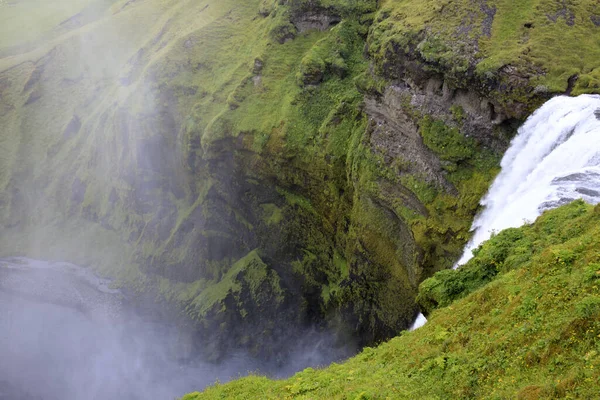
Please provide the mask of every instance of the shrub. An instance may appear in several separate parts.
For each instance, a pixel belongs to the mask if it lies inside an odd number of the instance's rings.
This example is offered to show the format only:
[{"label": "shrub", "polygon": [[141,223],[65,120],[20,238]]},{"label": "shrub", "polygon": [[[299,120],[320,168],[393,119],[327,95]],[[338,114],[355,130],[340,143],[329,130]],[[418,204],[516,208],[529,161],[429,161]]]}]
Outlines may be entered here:
[{"label": "shrub", "polygon": [[438,154],[442,160],[453,162],[458,162],[470,158],[474,155],[475,145],[474,141],[467,138],[462,135],[457,128],[449,127],[442,121],[433,119],[429,116],[425,116],[422,120],[420,126],[420,132],[426,145],[432,150]]}]

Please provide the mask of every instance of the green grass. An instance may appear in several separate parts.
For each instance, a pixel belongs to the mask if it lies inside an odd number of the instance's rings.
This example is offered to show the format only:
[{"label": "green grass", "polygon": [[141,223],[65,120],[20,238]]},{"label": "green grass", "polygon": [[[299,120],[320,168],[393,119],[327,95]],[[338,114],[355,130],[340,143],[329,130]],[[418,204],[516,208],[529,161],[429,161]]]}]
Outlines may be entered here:
[{"label": "green grass", "polygon": [[[437,281],[444,285],[444,299],[432,313],[427,324],[416,332],[407,332],[375,348],[366,348],[357,356],[345,362],[320,369],[307,369],[286,380],[270,380],[264,377],[252,376],[224,384],[216,384],[202,393],[184,395],[185,400],[230,398],[347,399],[446,399],[450,398],[525,399],[595,398],[600,380],[600,252],[599,207],[592,207],[578,201],[553,211],[546,212],[533,225],[502,232],[484,244],[473,259],[461,270],[441,272],[421,287],[428,294],[433,281]],[[485,264],[497,272],[487,278],[465,279],[470,272],[481,268]]]},{"label": "green grass", "polygon": [[[508,64],[518,67],[532,68],[541,70],[545,73],[534,80],[533,84],[544,85],[550,92],[559,92],[567,90],[567,80],[574,75],[581,75],[581,80],[576,85],[574,94],[600,91],[600,87],[587,80],[597,67],[597,61],[600,56],[600,29],[593,24],[591,17],[600,13],[600,7],[596,1],[582,1],[574,3],[563,3],[566,10],[566,17],[558,15],[563,8],[562,4],[546,0],[530,0],[517,3],[509,0],[497,0],[496,4],[498,11],[493,25],[491,38],[482,40],[482,53],[486,58],[477,66],[480,72],[496,69]],[[568,21],[572,18],[573,25]],[[554,21],[547,16],[553,16]]]},{"label": "green grass", "polygon": [[[489,11],[496,10],[492,21],[481,6],[467,0],[453,1],[432,1],[389,0],[382,3],[370,37],[370,50],[378,66],[384,71],[388,62],[393,62],[392,52],[406,52],[411,57],[418,56],[429,63],[422,67],[444,73],[448,82],[464,87],[467,68],[473,69],[480,79],[501,78],[502,84],[511,88],[505,96],[523,101],[521,92],[528,88],[519,88],[516,80],[523,78],[531,91],[536,87],[538,93],[559,93],[567,90],[567,80],[575,74],[581,78],[576,82],[573,94],[599,92],[597,61],[600,56],[600,29],[594,25],[592,18],[600,13],[600,7],[597,2],[591,0],[563,3],[546,0],[529,0],[518,2],[507,0],[486,1]],[[519,71],[517,75],[506,74],[503,68],[509,66]]]},{"label": "green grass", "polygon": [[276,293],[276,298],[272,299],[281,302],[283,299],[279,282],[279,277],[269,272],[266,265],[261,259],[257,251],[253,251],[233,264],[227,271],[227,272],[218,282],[205,285],[205,288],[199,292],[197,296],[193,298],[189,304],[188,308],[195,318],[201,319],[212,310],[219,312],[225,307],[224,302],[227,296],[233,296],[237,298],[240,294],[244,282],[248,284],[251,294],[256,300],[256,305],[260,306],[260,298],[267,295],[264,293],[260,293],[260,289],[266,290],[262,285],[265,281],[272,286],[272,288]]}]

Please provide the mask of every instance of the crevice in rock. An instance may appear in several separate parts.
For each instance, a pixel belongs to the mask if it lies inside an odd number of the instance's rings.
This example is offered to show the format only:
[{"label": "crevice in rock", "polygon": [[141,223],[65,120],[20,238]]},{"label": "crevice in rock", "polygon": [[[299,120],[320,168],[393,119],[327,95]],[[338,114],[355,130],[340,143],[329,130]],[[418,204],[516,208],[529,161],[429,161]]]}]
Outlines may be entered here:
[{"label": "crevice in rock", "polygon": [[568,83],[567,88],[565,92],[565,95],[571,95],[572,92],[579,77],[579,75],[578,74],[574,74],[568,78]]}]

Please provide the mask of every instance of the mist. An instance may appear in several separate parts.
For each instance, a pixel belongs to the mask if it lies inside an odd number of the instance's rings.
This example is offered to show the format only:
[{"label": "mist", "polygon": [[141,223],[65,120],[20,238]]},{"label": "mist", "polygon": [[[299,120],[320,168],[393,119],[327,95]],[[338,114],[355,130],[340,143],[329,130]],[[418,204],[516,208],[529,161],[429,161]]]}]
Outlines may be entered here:
[{"label": "mist", "polygon": [[14,400],[27,399],[63,400],[112,398],[117,399],[173,399],[191,391],[199,390],[218,381],[223,382],[254,372],[274,377],[284,377],[309,366],[324,365],[348,355],[344,349],[335,350],[331,345],[332,336],[308,330],[300,343],[289,343],[290,351],[284,359],[276,361],[262,361],[248,354],[234,352],[218,363],[205,362],[200,355],[189,354],[190,338],[184,328],[160,319],[150,312],[141,312],[128,304],[122,293],[109,287],[109,282],[98,278],[84,269],[68,263],[54,263],[18,258],[0,260],[0,399]]}]

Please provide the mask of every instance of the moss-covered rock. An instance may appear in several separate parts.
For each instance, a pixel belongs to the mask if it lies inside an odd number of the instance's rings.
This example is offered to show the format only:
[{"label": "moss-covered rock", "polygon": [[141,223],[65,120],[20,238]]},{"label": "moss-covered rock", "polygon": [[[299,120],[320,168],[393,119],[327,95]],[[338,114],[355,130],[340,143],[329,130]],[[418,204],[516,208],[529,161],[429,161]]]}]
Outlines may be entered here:
[{"label": "moss-covered rock", "polygon": [[413,332],[407,332],[375,348],[365,348],[359,355],[344,362],[319,369],[309,368],[287,379],[273,380],[260,376],[250,376],[224,384],[218,383],[201,393],[193,393],[183,396],[184,400],[257,397],[271,399],[291,397],[297,399],[396,398],[404,399],[425,398],[589,398],[596,397],[600,360],[597,341],[600,328],[600,265],[598,261],[600,207],[593,207],[578,201],[561,208],[546,212],[532,225],[503,231],[484,244],[470,262],[457,271],[442,271],[421,285],[421,296],[438,303],[425,326]]},{"label": "moss-covered rock", "polygon": [[369,36],[369,49],[378,71],[391,79],[410,79],[418,85],[433,76],[442,77],[450,87],[474,90],[488,98],[495,105],[495,112],[507,118],[523,118],[552,95],[566,92],[574,94],[596,92],[593,76],[597,68],[598,26],[593,22],[600,12],[598,4],[592,1],[584,1],[573,4],[544,0],[536,0],[517,6],[512,2],[488,0],[476,1],[424,1],[417,4],[413,1],[383,1]]}]

